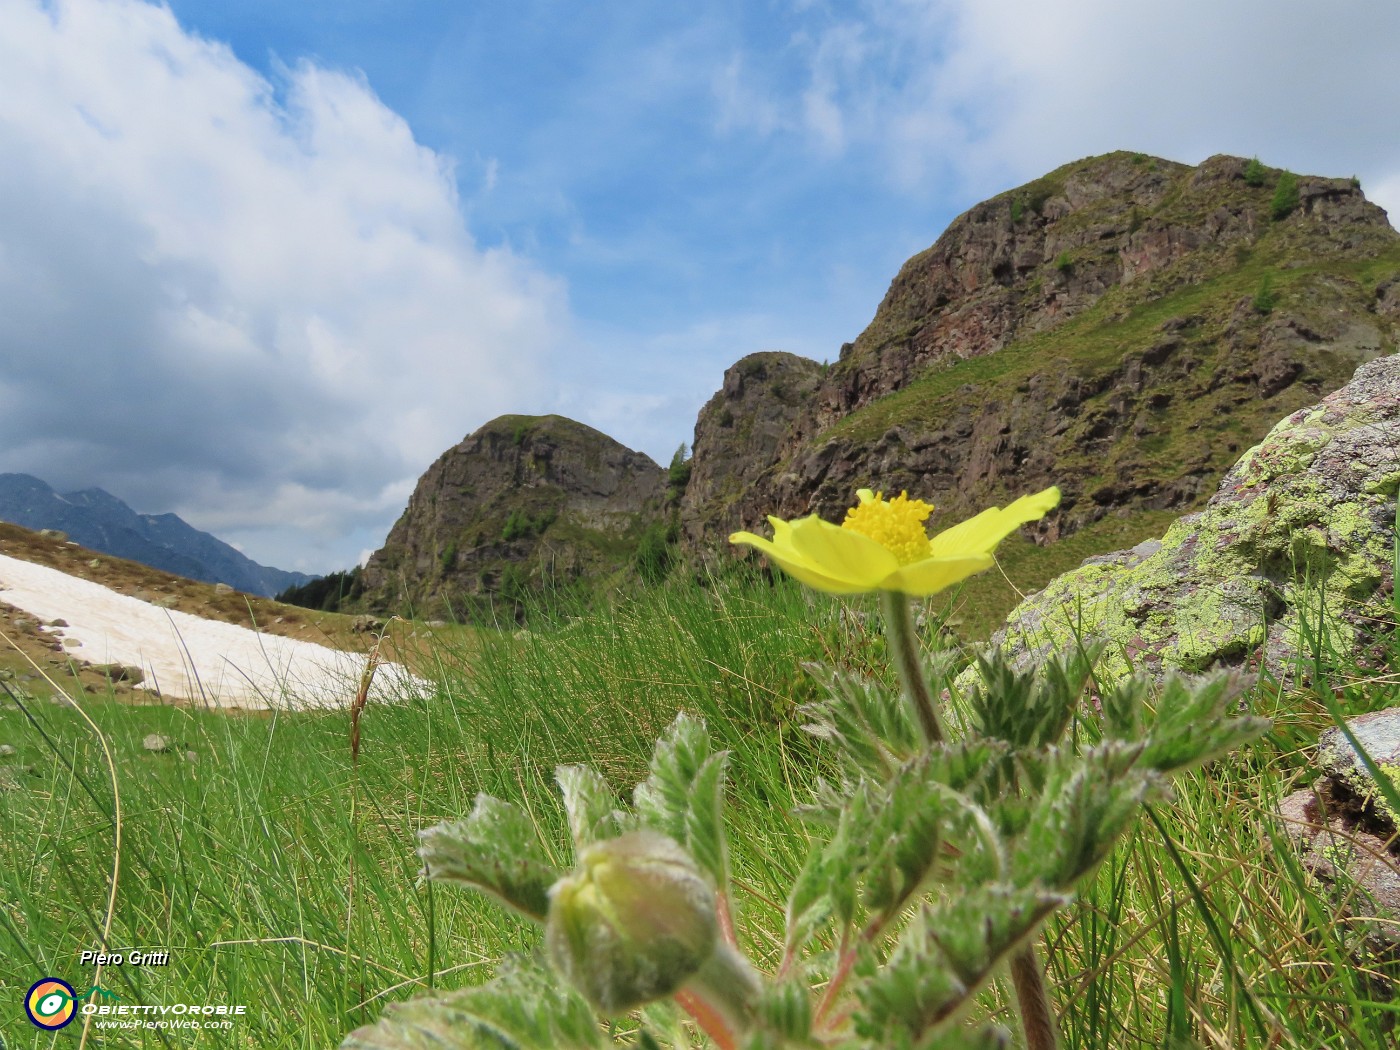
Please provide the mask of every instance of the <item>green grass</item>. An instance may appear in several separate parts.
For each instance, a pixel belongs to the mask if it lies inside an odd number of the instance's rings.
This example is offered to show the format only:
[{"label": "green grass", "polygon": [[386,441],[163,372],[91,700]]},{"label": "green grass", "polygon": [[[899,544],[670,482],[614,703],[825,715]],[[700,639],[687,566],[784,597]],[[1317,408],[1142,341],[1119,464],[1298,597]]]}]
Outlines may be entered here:
[{"label": "green grass", "polygon": [[[743,945],[762,968],[775,965],[782,895],[805,855],[807,832],[791,815],[823,768],[822,751],[801,731],[795,705],[816,696],[798,664],[816,659],[883,674],[883,642],[835,600],[736,578],[709,588],[673,583],[560,626],[527,633],[483,633],[468,652],[442,647],[421,655],[417,665],[434,669],[434,695],[366,710],[359,768],[351,764],[343,713],[229,717],[208,711],[84,701],[114,760],[122,839],[117,853],[114,789],[100,739],[75,711],[47,703],[0,706],[0,741],[18,749],[0,763],[21,786],[0,793],[0,1033],[11,1048],[56,1045],[24,1020],[19,1001],[32,982],[49,974],[85,988],[94,976],[77,955],[99,944],[114,856],[121,861],[110,947],[170,950],[170,965],[159,969],[108,968],[100,981],[130,1003],[243,1003],[248,1014],[229,1032],[92,1034],[90,1046],[330,1047],[397,998],[486,979],[500,955],[533,948],[538,933],[472,893],[418,882],[417,830],[468,811],[478,790],[523,804],[563,865],[567,838],[551,775],[557,763],[589,761],[624,795],[643,776],[654,740],[680,708],[705,716],[719,745],[733,752],[728,807]],[[1346,670],[1319,645],[1308,688],[1289,682],[1259,690],[1256,702],[1281,715],[1272,737],[1181,781],[1175,803],[1159,807],[1083,892],[1083,902],[1046,930],[1066,1047],[1390,1047],[1395,1008],[1382,1000],[1375,975],[1353,962],[1359,929],[1344,918],[1344,899],[1322,892],[1301,869],[1271,813],[1275,800],[1307,779],[1299,751],[1329,720],[1322,698],[1336,685],[1350,710],[1396,703],[1395,689]],[[141,739],[155,731],[178,742],[169,754],[146,752]],[[1009,548],[1006,563],[1029,564],[1036,552]],[[982,1002],[995,1013],[1006,990],[993,987]],[[77,1046],[79,1022],[56,1041]]]}]

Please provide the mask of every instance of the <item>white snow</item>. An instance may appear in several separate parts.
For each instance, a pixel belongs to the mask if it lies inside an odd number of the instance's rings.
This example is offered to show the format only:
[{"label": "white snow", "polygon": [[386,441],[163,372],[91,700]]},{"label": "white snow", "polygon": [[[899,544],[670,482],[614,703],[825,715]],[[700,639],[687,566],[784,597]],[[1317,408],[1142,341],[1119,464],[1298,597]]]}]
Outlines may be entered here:
[{"label": "white snow", "polygon": [[[166,609],[48,567],[0,555],[0,601],[22,610],[41,621],[65,620],[69,626],[51,630],[64,639],[72,657],[93,664],[115,663],[141,668],[146,677],[139,687],[156,691],[165,698],[188,700],[223,707],[257,708],[347,705],[355,698],[366,663],[365,656]],[[378,666],[370,695],[372,699],[389,699],[428,688],[398,664],[385,662]]]}]

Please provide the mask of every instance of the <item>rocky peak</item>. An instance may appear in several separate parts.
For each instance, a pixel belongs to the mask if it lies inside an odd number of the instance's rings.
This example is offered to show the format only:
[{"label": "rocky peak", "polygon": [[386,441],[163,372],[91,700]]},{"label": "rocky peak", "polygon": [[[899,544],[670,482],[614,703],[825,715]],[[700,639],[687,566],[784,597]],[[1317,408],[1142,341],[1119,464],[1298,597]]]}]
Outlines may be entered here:
[{"label": "rocky peak", "polygon": [[546,578],[561,585],[586,577],[598,583],[623,566],[647,522],[659,516],[666,472],[651,459],[582,424],[560,416],[506,415],[490,421],[443,454],[421,477],[406,510],[364,569],[364,588],[369,606],[384,610],[448,611],[474,597],[522,587]]},{"label": "rocky peak", "polygon": [[[775,416],[793,420],[770,466],[745,487],[725,524],[762,529],[766,514],[839,516],[861,486],[918,493],[953,518],[1053,483],[1066,493],[1057,517],[1039,526],[1042,538],[1067,535],[1110,516],[1198,508],[1239,453],[1261,438],[1272,421],[1345,383],[1360,363],[1395,349],[1400,280],[1400,238],[1352,180],[1293,175],[1236,157],[1215,156],[1195,168],[1138,154],[1116,153],[1073,163],[976,206],[953,222],[937,242],[902,266],[870,325],[822,377],[806,409],[772,406]],[[703,446],[693,469],[705,470]]]},{"label": "rocky peak", "polygon": [[684,540],[691,549],[699,549],[707,538],[723,538],[740,526],[739,501],[775,460],[783,440],[806,411],[826,369],[814,361],[781,351],[749,354],[725,371],[721,389],[701,409],[695,426],[690,477],[681,500],[680,512]]},{"label": "rocky peak", "polygon": [[[1025,185],[987,200],[957,218],[929,249],[904,263],[866,331],[842,350],[839,364],[821,390],[811,421],[818,429],[904,386],[926,370],[994,352],[1014,341],[1059,325],[1095,304],[1107,291],[1173,268],[1171,279],[1151,285],[1152,297],[1231,263],[1235,246],[1250,245],[1271,222],[1267,206],[1280,172],[1269,172],[1259,185],[1249,185],[1247,159],[1215,155],[1196,168],[1139,154],[1118,152],[1069,164]],[[1320,236],[1342,251],[1363,249],[1394,237],[1383,210],[1369,204],[1352,180],[1298,177],[1299,205],[1290,219],[1314,249]]]}]

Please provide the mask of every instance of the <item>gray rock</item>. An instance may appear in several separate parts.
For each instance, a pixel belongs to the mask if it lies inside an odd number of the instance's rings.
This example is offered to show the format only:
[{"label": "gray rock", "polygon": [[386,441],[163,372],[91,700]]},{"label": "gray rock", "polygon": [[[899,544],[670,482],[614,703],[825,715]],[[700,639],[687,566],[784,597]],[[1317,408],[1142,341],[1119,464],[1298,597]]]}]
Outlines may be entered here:
[{"label": "gray rock", "polygon": [[52,529],[43,529],[39,531],[39,536],[60,542],[66,542],[68,538],[66,533],[60,530]]},{"label": "gray rock", "polygon": [[235,588],[228,584],[220,582],[214,585],[214,590],[217,595],[228,595],[234,593]]},{"label": "gray rock", "polygon": [[351,624],[351,630],[355,633],[377,633],[383,630],[386,625],[385,620],[368,615],[361,615],[355,617]]},{"label": "gray rock", "polygon": [[143,747],[146,751],[158,753],[166,753],[171,750],[173,742],[170,738],[161,734],[152,733],[146,736],[143,740]]},{"label": "gray rock", "polygon": [[0,744],[0,757],[8,757],[12,756],[16,753],[16,749],[12,745],[6,744]]},{"label": "gray rock", "polygon": [[[1377,766],[1400,766],[1400,708],[1391,708],[1362,715],[1348,720],[1347,725],[1361,747]],[[1334,728],[1323,733],[1319,740],[1317,762],[1325,776],[1353,778],[1359,776],[1370,779],[1356,751],[1340,728]]]},{"label": "gray rock", "polygon": [[93,670],[103,675],[113,682],[125,682],[135,685],[144,681],[144,672],[141,668],[119,664],[105,664],[103,665],[94,665]]},{"label": "gray rock", "polygon": [[1322,611],[1333,644],[1360,653],[1375,644],[1375,624],[1385,622],[1394,581],[1392,565],[1396,496],[1400,478],[1400,355],[1363,364],[1347,386],[1282,420],[1228,472],[1203,512],[1179,519],[1161,541],[1085,562],[1016,608],[993,640],[1028,662],[1069,643],[1076,634],[1107,639],[1114,670],[1175,668],[1192,671],[1251,662],[1287,673],[1299,654],[1299,642]]},{"label": "gray rock", "polygon": [[1400,861],[1392,847],[1393,830],[1377,835],[1371,826],[1357,820],[1332,800],[1332,786],[1325,779],[1313,787],[1290,795],[1280,803],[1279,816],[1300,854],[1304,867],[1325,885],[1337,888],[1339,899],[1344,901],[1347,914],[1374,921],[1363,923],[1368,951],[1393,955],[1400,951]]}]

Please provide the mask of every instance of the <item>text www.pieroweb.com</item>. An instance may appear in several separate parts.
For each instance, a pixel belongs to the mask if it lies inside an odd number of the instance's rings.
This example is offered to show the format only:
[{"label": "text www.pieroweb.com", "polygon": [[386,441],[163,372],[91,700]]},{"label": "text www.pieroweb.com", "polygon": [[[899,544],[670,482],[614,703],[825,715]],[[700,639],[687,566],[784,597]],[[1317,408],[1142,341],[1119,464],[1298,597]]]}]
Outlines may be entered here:
[{"label": "text www.pieroweb.com", "polygon": [[87,1004],[82,1012],[93,1016],[93,1028],[108,1030],[130,1030],[139,1029],[177,1031],[210,1030],[231,1030],[234,1026],[234,1018],[246,1014],[246,1006],[176,1004],[172,1005],[100,1004]]}]

